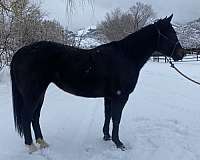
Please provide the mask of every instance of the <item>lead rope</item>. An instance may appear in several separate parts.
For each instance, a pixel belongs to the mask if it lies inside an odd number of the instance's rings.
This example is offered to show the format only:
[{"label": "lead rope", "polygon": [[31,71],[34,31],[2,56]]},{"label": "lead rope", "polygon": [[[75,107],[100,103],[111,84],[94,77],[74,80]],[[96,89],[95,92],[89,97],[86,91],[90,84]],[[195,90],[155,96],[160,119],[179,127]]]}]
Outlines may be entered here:
[{"label": "lead rope", "polygon": [[170,67],[174,68],[177,72],[185,78],[192,82],[197,84],[200,85],[200,82],[197,81],[192,79],[184,74],[184,73],[179,70],[172,61],[167,58],[167,60],[170,64],[171,66]]},{"label": "lead rope", "polygon": [[[170,63],[171,67],[175,69],[180,75],[192,82],[196,84],[200,85],[200,82],[197,81],[192,79],[193,78],[191,78],[187,76],[177,68],[173,62],[167,57],[166,58],[169,63]],[[157,29],[158,35],[157,46],[159,46],[160,35],[161,36],[162,36],[167,39],[169,38],[167,37],[161,33],[159,29],[158,29],[156,25],[155,24],[156,31]],[[176,45],[178,44],[178,40],[175,44],[171,54],[172,57],[175,51]]]}]

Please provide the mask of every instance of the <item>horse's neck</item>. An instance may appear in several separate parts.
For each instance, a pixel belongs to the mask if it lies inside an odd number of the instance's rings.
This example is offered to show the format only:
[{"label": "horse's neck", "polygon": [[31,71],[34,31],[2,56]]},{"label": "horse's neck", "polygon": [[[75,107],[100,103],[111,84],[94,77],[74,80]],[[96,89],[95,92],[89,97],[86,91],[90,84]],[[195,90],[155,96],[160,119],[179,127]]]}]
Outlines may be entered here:
[{"label": "horse's neck", "polygon": [[127,56],[128,56],[135,62],[133,63],[138,63],[138,64],[141,68],[147,61],[155,50],[156,49],[157,41],[157,32],[154,27],[153,25],[150,25],[137,32],[132,34],[123,40],[122,41],[123,46],[125,51],[126,51]]}]

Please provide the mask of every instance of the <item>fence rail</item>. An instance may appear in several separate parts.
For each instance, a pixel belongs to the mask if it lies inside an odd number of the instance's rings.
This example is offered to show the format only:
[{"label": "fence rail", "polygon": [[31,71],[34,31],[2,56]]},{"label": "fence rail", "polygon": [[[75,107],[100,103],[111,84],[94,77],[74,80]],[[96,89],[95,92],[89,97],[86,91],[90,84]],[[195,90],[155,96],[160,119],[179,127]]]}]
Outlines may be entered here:
[{"label": "fence rail", "polygon": [[[200,61],[200,54],[189,54],[191,55],[187,55],[181,60],[177,62],[189,62]],[[151,60],[155,62],[163,62],[167,63],[167,57],[165,56],[160,56],[162,55],[157,56],[155,55],[151,57]]]}]

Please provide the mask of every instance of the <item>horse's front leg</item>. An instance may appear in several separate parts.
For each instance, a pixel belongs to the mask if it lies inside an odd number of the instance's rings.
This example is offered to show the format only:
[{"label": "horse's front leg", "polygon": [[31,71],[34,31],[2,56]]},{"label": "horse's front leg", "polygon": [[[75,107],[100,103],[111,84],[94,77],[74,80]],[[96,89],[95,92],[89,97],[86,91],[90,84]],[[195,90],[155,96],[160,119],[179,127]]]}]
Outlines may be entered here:
[{"label": "horse's front leg", "polygon": [[117,96],[111,99],[111,112],[113,124],[112,137],[112,141],[116,144],[117,148],[119,148],[123,150],[125,149],[125,148],[124,144],[120,141],[119,136],[119,128],[122,112],[123,109],[128,99],[129,95],[120,95],[118,96]]},{"label": "horse's front leg", "polygon": [[111,137],[109,133],[109,129],[111,116],[111,99],[107,98],[104,98],[104,102],[105,112],[104,110],[105,115],[105,119],[103,129],[104,137],[102,138],[106,141],[111,140]]}]

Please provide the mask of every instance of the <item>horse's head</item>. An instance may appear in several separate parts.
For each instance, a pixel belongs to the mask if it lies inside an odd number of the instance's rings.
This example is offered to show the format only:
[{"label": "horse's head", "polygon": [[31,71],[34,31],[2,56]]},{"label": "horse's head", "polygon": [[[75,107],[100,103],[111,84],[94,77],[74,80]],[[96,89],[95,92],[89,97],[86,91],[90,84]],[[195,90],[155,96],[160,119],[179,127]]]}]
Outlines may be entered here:
[{"label": "horse's head", "polygon": [[171,16],[167,18],[161,19],[154,23],[154,24],[156,28],[158,33],[157,44],[156,51],[160,52],[165,55],[169,57],[172,57],[174,61],[176,61],[181,60],[184,56],[186,52],[185,51],[180,44],[175,31],[173,27],[172,28],[171,20],[173,16],[172,14]]}]

